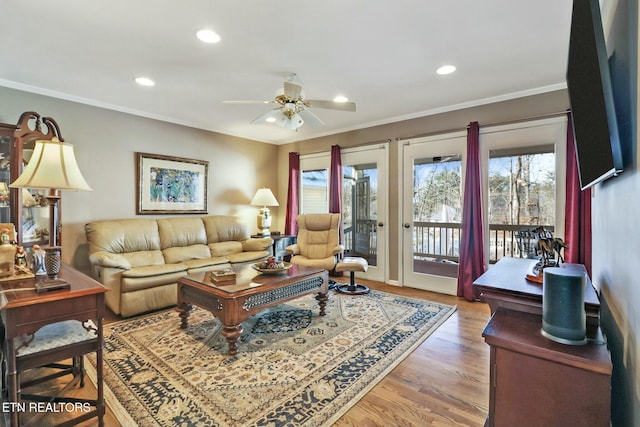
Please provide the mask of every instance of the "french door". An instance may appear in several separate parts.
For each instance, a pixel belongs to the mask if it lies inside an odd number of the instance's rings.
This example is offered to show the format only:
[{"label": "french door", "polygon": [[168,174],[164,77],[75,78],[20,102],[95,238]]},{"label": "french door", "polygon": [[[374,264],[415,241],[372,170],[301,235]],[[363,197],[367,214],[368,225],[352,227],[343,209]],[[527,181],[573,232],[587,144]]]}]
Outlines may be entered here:
[{"label": "french door", "polygon": [[[367,259],[369,267],[367,272],[358,273],[358,277],[385,282],[388,278],[387,267],[388,263],[387,248],[388,235],[387,224],[388,189],[388,151],[389,147],[387,143],[376,145],[341,150],[343,176],[342,199],[343,241],[346,256],[357,256]],[[302,182],[301,189],[301,213],[328,212],[328,192],[330,157],[328,153],[301,156],[300,162]]]},{"label": "french door", "polygon": [[466,132],[459,132],[443,136],[443,135],[399,142],[399,158],[403,182],[401,208],[401,248],[398,263],[402,268],[399,275],[400,283],[407,286],[447,294],[455,295],[457,288],[457,267],[462,211],[462,189],[466,142]]}]

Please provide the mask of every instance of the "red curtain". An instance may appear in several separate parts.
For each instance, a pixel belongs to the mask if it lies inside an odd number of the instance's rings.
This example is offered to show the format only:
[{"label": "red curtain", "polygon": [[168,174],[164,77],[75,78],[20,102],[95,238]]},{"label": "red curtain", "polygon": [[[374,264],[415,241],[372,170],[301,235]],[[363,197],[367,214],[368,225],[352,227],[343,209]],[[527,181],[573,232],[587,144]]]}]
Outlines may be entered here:
[{"label": "red curtain", "polygon": [[330,181],[329,186],[329,213],[342,213],[342,172],[341,153],[339,145],[332,145],[331,150]]},{"label": "red curtain", "polygon": [[[339,145],[332,145],[331,150],[330,181],[329,186],[329,213],[342,213],[342,172],[341,151]],[[343,224],[341,220],[339,228],[339,241],[342,245],[344,241],[344,235]],[[330,274],[333,276],[343,276],[342,272],[336,272],[334,269]]]},{"label": "red curtain", "polygon": [[566,196],[565,219],[565,241],[568,246],[564,255],[566,262],[583,264],[591,277],[592,251],[591,206],[591,188],[581,191],[579,177],[571,113],[569,111],[568,116],[566,150]]},{"label": "red curtain", "polygon": [[299,197],[300,167],[300,158],[298,153],[290,152],[289,155],[289,175],[288,190],[285,222],[284,233],[288,235],[297,235],[297,220]]},{"label": "red curtain", "polygon": [[465,178],[461,236],[458,273],[457,295],[471,301],[477,300],[472,284],[486,269],[484,260],[483,222],[479,146],[479,127],[478,122],[471,122],[468,128],[467,145],[467,160]]}]

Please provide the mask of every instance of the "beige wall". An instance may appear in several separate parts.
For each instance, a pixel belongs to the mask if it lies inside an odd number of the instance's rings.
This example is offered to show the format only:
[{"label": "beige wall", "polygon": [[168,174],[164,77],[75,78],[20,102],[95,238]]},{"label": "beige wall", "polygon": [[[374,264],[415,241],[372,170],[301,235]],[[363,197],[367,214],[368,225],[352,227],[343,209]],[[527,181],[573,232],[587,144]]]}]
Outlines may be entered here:
[{"label": "beige wall", "polygon": [[[301,154],[329,151],[331,146],[337,144],[344,148],[376,143],[387,140],[391,141],[389,153],[389,204],[388,208],[389,218],[389,254],[399,253],[399,239],[401,226],[398,215],[402,181],[398,171],[398,151],[397,140],[423,135],[463,130],[471,121],[478,121],[481,126],[518,120],[566,111],[569,107],[567,92],[563,90],[450,112],[386,125],[385,125],[279,146],[278,155],[278,191],[281,196],[279,200],[286,200],[288,177],[288,152],[297,152]],[[389,280],[397,280],[399,267],[396,257],[389,257]],[[284,214],[278,220],[277,228],[284,229]]]},{"label": "beige wall", "polygon": [[[257,231],[255,218],[259,210],[248,205],[257,188],[266,187],[277,188],[276,164],[277,146],[218,134],[48,97],[0,87],[0,122],[15,124],[23,111],[33,111],[56,120],[66,141],[74,144],[77,160],[88,183],[93,188],[93,192],[64,192],[62,196],[62,230],[63,260],[87,272],[88,263],[84,224],[90,220],[136,217],[136,201],[135,152],[144,152],[198,159],[209,161],[208,213],[213,214],[228,214],[240,216],[247,221],[252,231]],[[274,215],[278,215],[278,208],[273,208]]]},{"label": "beige wall", "polygon": [[[210,214],[228,214],[241,216],[254,230],[257,209],[248,205],[257,188],[265,186],[273,189],[281,207],[273,207],[274,221],[273,229],[283,230],[288,178],[288,153],[293,150],[303,154],[330,150],[331,145],[350,147],[391,140],[389,166],[389,253],[397,253],[399,244],[398,196],[402,178],[398,176],[397,139],[464,129],[470,121],[478,121],[482,126],[565,111],[568,107],[567,91],[558,91],[476,107],[279,146],[232,137],[53,98],[0,87],[0,122],[16,123],[22,111],[33,111],[56,119],[67,142],[74,144],[77,158],[86,179],[93,188],[94,192],[67,192],[63,194],[62,211],[63,259],[86,272],[88,264],[83,224],[91,220],[135,217],[135,151],[209,160],[209,187],[208,210]],[[389,274],[391,280],[398,280],[398,267],[396,257],[390,257]]]}]

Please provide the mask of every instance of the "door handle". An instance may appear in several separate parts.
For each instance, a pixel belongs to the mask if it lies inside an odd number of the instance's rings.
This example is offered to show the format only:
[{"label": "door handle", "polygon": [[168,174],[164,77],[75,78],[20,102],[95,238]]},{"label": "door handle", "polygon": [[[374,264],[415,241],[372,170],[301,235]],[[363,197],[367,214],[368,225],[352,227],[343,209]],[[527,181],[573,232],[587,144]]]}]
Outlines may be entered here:
[{"label": "door handle", "polygon": [[403,224],[404,228],[408,228],[407,229],[411,227],[412,226],[408,223],[405,223]]},{"label": "door handle", "polygon": [[384,225],[384,223],[380,222],[377,223],[378,227],[383,227]]}]

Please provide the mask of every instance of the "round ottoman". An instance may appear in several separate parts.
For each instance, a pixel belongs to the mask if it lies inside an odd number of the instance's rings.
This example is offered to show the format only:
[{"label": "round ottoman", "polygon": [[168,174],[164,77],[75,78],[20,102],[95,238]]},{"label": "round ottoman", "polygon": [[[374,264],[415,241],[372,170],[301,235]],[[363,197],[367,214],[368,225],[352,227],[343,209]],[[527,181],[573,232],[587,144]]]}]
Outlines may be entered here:
[{"label": "round ottoman", "polygon": [[370,289],[367,286],[355,283],[355,272],[366,272],[368,268],[368,263],[366,259],[359,257],[346,257],[337,264],[335,270],[338,272],[343,272],[347,271],[350,272],[350,284],[341,284],[336,286],[336,291],[347,294],[357,295],[369,293]]}]

